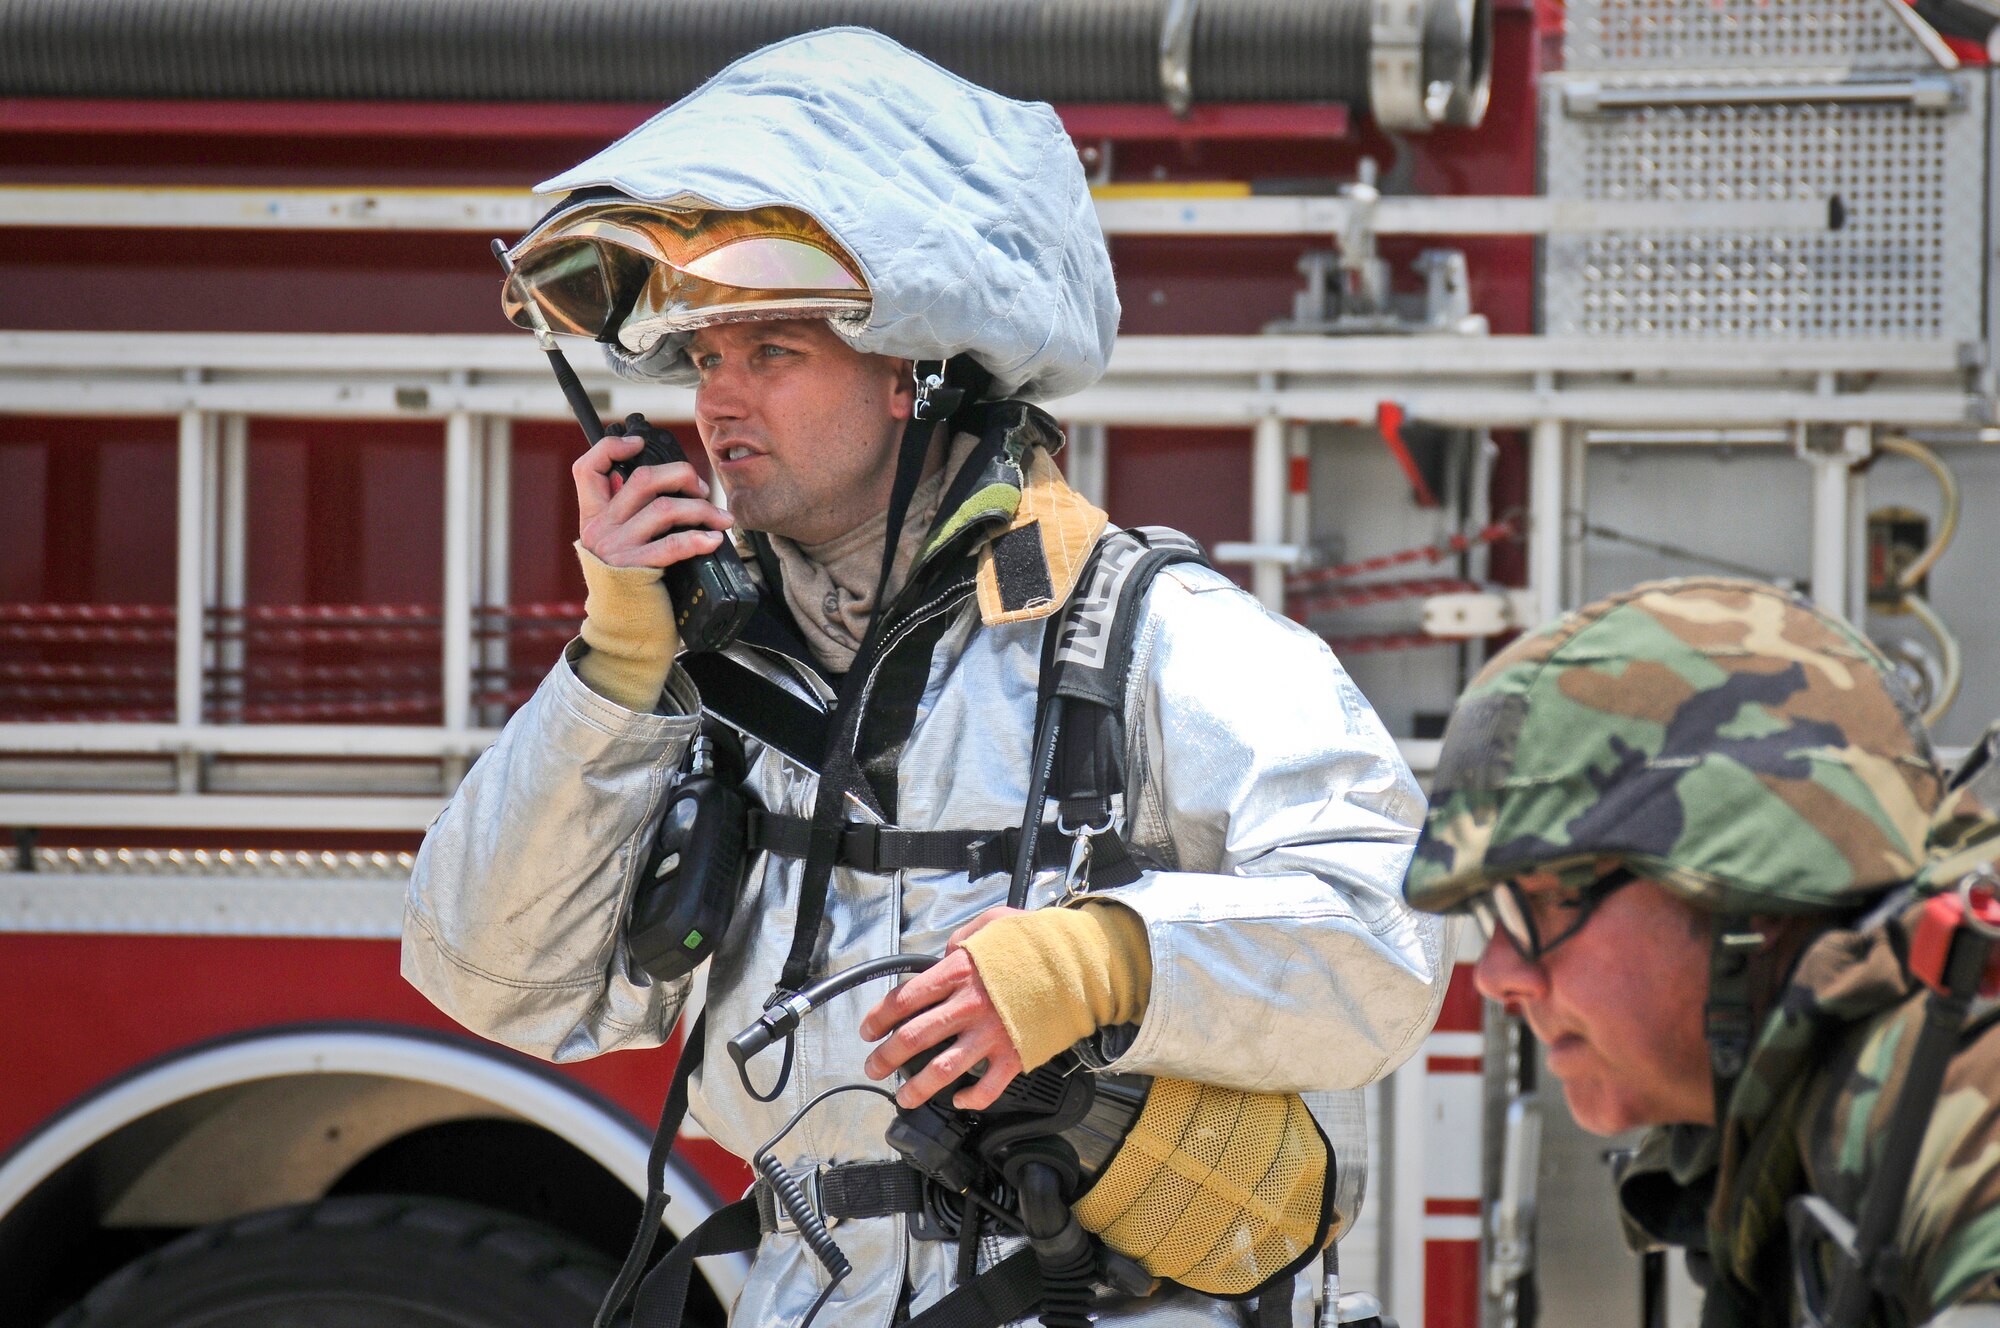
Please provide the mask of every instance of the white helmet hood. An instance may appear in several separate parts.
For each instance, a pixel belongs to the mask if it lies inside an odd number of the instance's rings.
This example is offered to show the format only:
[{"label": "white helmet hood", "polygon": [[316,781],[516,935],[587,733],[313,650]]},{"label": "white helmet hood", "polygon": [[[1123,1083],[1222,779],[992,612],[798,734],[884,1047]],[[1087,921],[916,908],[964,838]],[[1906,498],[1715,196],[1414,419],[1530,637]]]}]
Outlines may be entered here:
[{"label": "white helmet hood", "polygon": [[[1041,400],[1075,394],[1104,374],[1120,313],[1107,250],[1074,145],[1049,105],[1011,100],[961,79],[876,31],[836,27],[781,41],[746,56],[606,149],[537,187],[545,195],[606,186],[646,203],[742,210],[774,205],[800,208],[818,221],[859,262],[872,296],[872,311],[860,327],[829,324],[857,350],[915,360],[971,355],[994,377],[992,393]],[[613,356],[622,370],[668,381],[693,381],[683,336],[667,338],[646,357]]]}]

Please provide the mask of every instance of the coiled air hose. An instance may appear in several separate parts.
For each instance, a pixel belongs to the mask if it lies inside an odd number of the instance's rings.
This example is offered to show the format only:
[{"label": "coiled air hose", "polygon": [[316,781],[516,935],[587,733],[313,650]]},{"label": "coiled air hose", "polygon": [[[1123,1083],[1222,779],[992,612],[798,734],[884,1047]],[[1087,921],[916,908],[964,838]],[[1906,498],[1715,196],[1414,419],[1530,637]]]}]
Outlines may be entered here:
[{"label": "coiled air hose", "polygon": [[1955,536],[1961,516],[1961,493],[1957,478],[1932,449],[1906,436],[1889,434],[1876,439],[1877,450],[1916,461],[1930,471],[1941,489],[1941,509],[1937,530],[1929,545],[1897,576],[1896,589],[1902,602],[1937,641],[1941,651],[1941,676],[1938,687],[1922,717],[1926,725],[1934,725],[1950,708],[1962,687],[1963,665],[1961,644],[1925,598],[1916,589],[1941,558]]},{"label": "coiled air hose", "polygon": [[775,1202],[793,1222],[803,1241],[828,1272],[830,1278],[797,1327],[808,1328],[844,1279],[853,1272],[852,1265],[830,1233],[826,1220],[818,1213],[798,1179],[786,1170],[774,1151],[808,1113],[832,1097],[848,1092],[864,1092],[885,1098],[894,1106],[894,1094],[873,1084],[844,1084],[825,1090],[801,1106],[752,1158],[752,1167],[772,1189]]}]

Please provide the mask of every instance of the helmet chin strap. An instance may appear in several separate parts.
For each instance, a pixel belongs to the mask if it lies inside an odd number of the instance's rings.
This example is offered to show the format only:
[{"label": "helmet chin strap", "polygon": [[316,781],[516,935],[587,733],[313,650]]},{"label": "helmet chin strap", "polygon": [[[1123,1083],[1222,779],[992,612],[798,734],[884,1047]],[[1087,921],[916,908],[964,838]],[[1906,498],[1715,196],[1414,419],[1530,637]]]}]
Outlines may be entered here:
[{"label": "helmet chin strap", "polygon": [[888,508],[882,557],[868,628],[871,632],[885,610],[888,587],[909,504],[922,479],[925,461],[937,430],[977,397],[991,380],[989,375],[972,359],[962,355],[956,359],[917,361],[913,366],[916,394],[912,417],[906,422],[899,448]]},{"label": "helmet chin strap", "polygon": [[1709,1050],[1714,1092],[1714,1126],[1721,1128],[1737,1081],[1745,1068],[1754,1032],[1750,975],[1752,958],[1765,941],[1765,935],[1753,927],[1749,915],[1718,913],[1712,915],[1708,998],[1705,1007],[1705,1035]]}]

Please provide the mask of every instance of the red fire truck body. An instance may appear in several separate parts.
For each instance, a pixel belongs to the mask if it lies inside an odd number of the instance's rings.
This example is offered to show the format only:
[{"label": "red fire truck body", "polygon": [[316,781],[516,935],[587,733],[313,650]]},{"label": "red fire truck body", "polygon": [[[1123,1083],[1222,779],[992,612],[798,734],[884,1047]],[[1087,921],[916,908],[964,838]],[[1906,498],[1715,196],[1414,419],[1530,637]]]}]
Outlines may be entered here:
[{"label": "red fire truck body", "polygon": [[[674,1060],[671,1048],[551,1068],[472,1038],[431,1007],[398,976],[396,855],[415,852],[422,825],[327,816],[310,825],[182,826],[102,819],[18,825],[18,867],[68,851],[103,889],[66,914],[58,873],[12,872],[0,920],[0,1324],[43,1325],[129,1262],[264,1210],[376,1194],[503,1213],[615,1261],[636,1222],[647,1141]],[[438,421],[256,416],[248,418],[243,694],[206,698],[249,722],[440,724],[438,688],[395,681],[437,666],[438,543],[447,467]],[[178,423],[77,405],[74,414],[0,412],[0,717],[93,725],[172,720]],[[96,228],[10,226],[0,257],[0,328],[89,334],[114,363],[131,333],[468,335],[503,332],[485,240],[462,232],[179,229],[142,225]],[[580,158],[650,110],[639,106],[320,103],[164,103],[33,100],[0,103],[0,169],[9,184],[263,188],[520,188]],[[1492,107],[1483,128],[1392,140],[1334,107],[1199,107],[1188,121],[1124,108],[1060,107],[1083,150],[1112,153],[1112,183],[1352,179],[1363,156],[1396,163],[1402,185],[1417,193],[1531,194],[1534,189],[1536,15],[1526,4],[1497,6]],[[1253,332],[1291,311],[1299,237],[1114,240],[1127,335]],[[512,428],[510,604],[553,608],[514,616],[507,669],[480,702],[504,714],[556,657],[580,594],[568,469],[575,430],[547,418]],[[1212,544],[1250,535],[1247,429],[1112,428],[1104,483],[1114,520],[1174,524]],[[1470,1328],[1478,1319],[1477,1147],[1467,1177],[1398,1182],[1387,1204],[1417,1202],[1428,1216],[1381,1230],[1442,1232],[1425,1295],[1431,1328]],[[1531,328],[1531,242],[1467,237],[1473,306],[1501,333]],[[680,1232],[747,1182],[744,1166],[704,1139],[684,1138],[668,1225]],[[1477,1114],[1478,1009],[1460,976],[1448,1038],[1420,1057]],[[704,1314],[716,1320],[744,1264],[713,1260]],[[1502,435],[1495,492],[1522,485],[1519,440]],[[285,686],[310,669],[355,671],[348,692]],[[256,856],[246,893],[216,894],[202,884]],[[230,767],[243,793],[259,792],[259,755],[248,749]],[[1498,546],[1494,578],[1519,581],[1518,553]],[[1402,264],[1419,245],[1387,238],[1383,253]],[[1435,1128],[1464,1132],[1456,1106]],[[51,779],[89,779],[51,763]]]}]

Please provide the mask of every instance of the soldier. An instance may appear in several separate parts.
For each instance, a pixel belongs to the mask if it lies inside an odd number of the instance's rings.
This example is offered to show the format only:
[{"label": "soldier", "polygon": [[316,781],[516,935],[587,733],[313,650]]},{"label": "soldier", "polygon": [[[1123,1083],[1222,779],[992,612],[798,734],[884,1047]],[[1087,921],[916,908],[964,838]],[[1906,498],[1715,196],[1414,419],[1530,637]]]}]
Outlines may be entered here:
[{"label": "soldier", "polygon": [[[1849,626],[1780,590],[1748,581],[1705,579],[1652,583],[1591,605],[1510,645],[1469,686],[1446,731],[1426,827],[1405,891],[1417,909],[1472,914],[1490,937],[1475,974],[1480,991],[1526,1018],[1580,1123],[1599,1134],[1652,1126],[1617,1197],[1634,1242],[1680,1245],[1709,1291],[1703,1325],[1790,1324],[1813,1312],[1834,1262],[1817,1230],[1794,1238],[1799,1196],[1817,1195],[1852,1221],[1878,1168],[1928,1002],[1905,957],[1923,893],[1950,885],[1993,854],[2000,771],[1975,752],[1946,805],[1926,734],[1881,656]],[[2000,1324],[2000,1031],[1975,1013],[1950,1057],[1915,1169],[1866,1319],[1884,1324]]]}]

